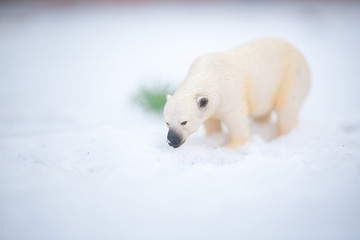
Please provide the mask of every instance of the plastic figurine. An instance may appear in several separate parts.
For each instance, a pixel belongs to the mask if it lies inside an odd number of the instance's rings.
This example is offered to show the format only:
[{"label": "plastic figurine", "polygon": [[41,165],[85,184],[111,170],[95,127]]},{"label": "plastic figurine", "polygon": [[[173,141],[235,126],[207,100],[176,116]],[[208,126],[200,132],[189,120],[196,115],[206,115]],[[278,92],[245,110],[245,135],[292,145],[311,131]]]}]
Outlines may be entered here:
[{"label": "plastic figurine", "polygon": [[228,129],[230,140],[227,147],[235,149],[249,140],[250,136],[248,121],[249,116],[258,121],[266,121],[271,115],[272,111],[276,111],[278,124],[278,135],[286,134],[296,126],[300,109],[310,89],[311,79],[309,68],[307,62],[299,51],[289,43],[280,39],[266,38],[250,42],[225,52],[207,54],[197,58],[191,66],[188,74],[173,96],[168,95],[164,110],[164,119],[169,129],[167,137],[169,145],[176,148],[182,145],[190,135],[195,132],[204,122],[207,136],[221,131],[221,121]]}]

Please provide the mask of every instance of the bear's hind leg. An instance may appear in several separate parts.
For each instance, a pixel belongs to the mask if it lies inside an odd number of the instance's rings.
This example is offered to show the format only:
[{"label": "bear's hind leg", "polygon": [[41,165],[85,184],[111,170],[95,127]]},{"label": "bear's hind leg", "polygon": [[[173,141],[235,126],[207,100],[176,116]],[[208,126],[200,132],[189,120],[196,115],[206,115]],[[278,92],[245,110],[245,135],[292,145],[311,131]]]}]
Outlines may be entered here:
[{"label": "bear's hind leg", "polygon": [[291,107],[288,107],[288,108],[277,110],[278,132],[278,136],[284,135],[288,133],[294,128],[296,127],[298,119],[298,109],[291,109]]},{"label": "bear's hind leg", "polygon": [[222,131],[221,124],[220,120],[214,119],[209,119],[205,121],[204,124],[206,131],[206,135],[209,136],[213,134],[213,133],[220,132]]},{"label": "bear's hind leg", "polygon": [[310,72],[306,62],[303,57],[299,54],[295,54],[293,57],[293,66],[289,68],[282,84],[275,107],[277,115],[278,123],[278,135],[282,135],[286,134],[296,126],[298,121],[298,116],[301,108],[305,99],[308,94],[310,87],[310,80],[311,82]]}]

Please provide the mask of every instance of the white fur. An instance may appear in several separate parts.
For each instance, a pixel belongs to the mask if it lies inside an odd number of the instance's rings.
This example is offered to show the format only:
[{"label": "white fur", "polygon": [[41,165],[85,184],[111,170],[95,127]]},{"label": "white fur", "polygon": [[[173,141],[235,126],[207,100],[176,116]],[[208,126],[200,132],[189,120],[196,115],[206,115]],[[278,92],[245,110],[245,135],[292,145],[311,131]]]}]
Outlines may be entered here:
[{"label": "white fur", "polygon": [[[168,96],[164,111],[164,119],[169,124],[169,128],[174,130],[185,139],[199,128],[200,124],[204,122],[208,134],[221,130],[220,122],[224,123],[228,128],[230,136],[230,147],[236,147],[246,142],[249,138],[248,118],[266,119],[274,109],[278,116],[279,135],[287,133],[296,126],[298,114],[304,100],[310,90],[310,73],[307,63],[299,51],[285,40],[268,38],[253,41],[226,52],[207,54],[195,59],[186,78],[173,96]],[[208,97],[208,105],[203,109],[198,108],[198,102],[201,97]],[[185,127],[180,123],[184,121],[188,121]]]}]

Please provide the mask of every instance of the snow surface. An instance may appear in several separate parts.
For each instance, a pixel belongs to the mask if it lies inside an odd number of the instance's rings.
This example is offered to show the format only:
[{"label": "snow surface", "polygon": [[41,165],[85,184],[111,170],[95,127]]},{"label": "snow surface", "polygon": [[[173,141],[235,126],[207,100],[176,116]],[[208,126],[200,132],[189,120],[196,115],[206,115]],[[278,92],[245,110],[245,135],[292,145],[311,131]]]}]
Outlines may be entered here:
[{"label": "snow surface", "polygon": [[[72,5],[56,8],[52,6],[0,4],[0,239],[235,239],[360,239],[360,43],[360,3],[302,4],[247,4],[186,5],[182,4],[152,5]],[[249,40],[267,36],[282,37],[294,43],[305,55],[312,69],[313,81],[311,92],[303,108],[299,126],[287,136],[273,139],[275,128],[273,123],[251,126],[254,131],[251,141],[235,152],[220,147],[227,140],[224,134],[206,139],[202,128],[180,148],[173,149],[166,145],[166,127],[161,117],[146,114],[131,102],[131,98],[141,85],[168,81],[175,87],[181,82],[194,58],[203,53],[226,50]]]}]

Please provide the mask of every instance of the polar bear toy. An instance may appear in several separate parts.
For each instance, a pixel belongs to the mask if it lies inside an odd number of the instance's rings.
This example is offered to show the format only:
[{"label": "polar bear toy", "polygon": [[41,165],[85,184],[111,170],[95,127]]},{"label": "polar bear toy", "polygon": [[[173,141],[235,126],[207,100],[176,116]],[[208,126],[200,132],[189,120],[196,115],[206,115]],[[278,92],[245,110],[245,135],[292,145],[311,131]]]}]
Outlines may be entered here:
[{"label": "polar bear toy", "polygon": [[296,126],[300,109],[310,89],[310,72],[307,62],[299,51],[289,43],[279,39],[267,38],[253,41],[225,52],[206,54],[196,59],[191,66],[188,74],[173,96],[168,95],[164,110],[164,119],[169,129],[167,137],[169,145],[176,148],[182,145],[190,134],[194,133],[202,123],[204,123],[207,135],[221,131],[221,122],[227,127],[230,137],[229,148],[236,148],[249,140],[250,136],[248,118],[251,117],[255,120],[263,121],[268,119],[273,111],[277,113],[278,129],[278,135],[286,134]]}]

